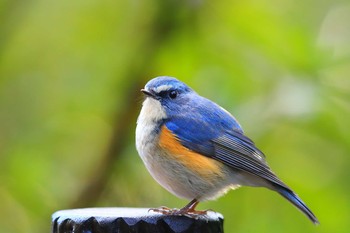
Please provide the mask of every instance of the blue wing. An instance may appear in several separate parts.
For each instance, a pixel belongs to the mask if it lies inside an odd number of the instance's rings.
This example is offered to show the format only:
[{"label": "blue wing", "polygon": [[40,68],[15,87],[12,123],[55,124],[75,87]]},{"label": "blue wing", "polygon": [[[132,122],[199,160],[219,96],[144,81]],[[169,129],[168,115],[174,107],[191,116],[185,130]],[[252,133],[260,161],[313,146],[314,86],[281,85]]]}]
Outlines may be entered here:
[{"label": "blue wing", "polygon": [[172,116],[170,121],[165,122],[166,127],[173,132],[184,146],[193,151],[220,161],[229,166],[255,175],[270,181],[283,187],[289,189],[271,170],[267,164],[264,155],[254,144],[249,138],[245,136],[239,124],[230,114],[214,103],[206,99],[197,102],[197,105],[192,105],[191,114],[187,112],[179,113]]}]

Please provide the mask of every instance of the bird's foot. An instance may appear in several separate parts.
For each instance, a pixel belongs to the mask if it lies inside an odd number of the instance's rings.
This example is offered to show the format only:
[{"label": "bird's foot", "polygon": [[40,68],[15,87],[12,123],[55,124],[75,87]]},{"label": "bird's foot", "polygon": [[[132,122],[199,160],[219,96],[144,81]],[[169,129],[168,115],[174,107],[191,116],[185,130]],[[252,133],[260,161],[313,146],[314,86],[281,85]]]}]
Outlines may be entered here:
[{"label": "bird's foot", "polygon": [[201,216],[207,215],[207,212],[212,210],[200,210],[178,209],[174,208],[172,209],[167,207],[161,206],[163,207],[155,208],[151,208],[148,210],[154,212],[159,213],[165,215],[185,216],[197,218]]},{"label": "bird's foot", "polygon": [[197,207],[198,201],[195,199],[188,204],[184,207],[180,209],[172,209],[163,206],[158,208],[152,208],[148,210],[151,211],[159,213],[166,215],[173,215],[184,216],[193,217],[197,218],[204,215],[207,215],[207,212],[211,210],[205,210],[201,211],[199,210],[195,210],[196,205]]},{"label": "bird's foot", "polygon": [[173,209],[163,206],[162,206],[158,208],[151,208],[147,211],[151,212],[150,211],[163,214],[164,215],[171,215],[175,213],[175,212],[179,210],[177,209]]},{"label": "bird's foot", "polygon": [[211,210],[197,210],[179,209],[173,208],[173,209],[163,206],[162,206],[158,208],[151,208],[147,211],[150,211],[155,212],[167,215],[187,215],[185,214],[194,215],[205,215],[209,212],[207,211],[213,211]]}]

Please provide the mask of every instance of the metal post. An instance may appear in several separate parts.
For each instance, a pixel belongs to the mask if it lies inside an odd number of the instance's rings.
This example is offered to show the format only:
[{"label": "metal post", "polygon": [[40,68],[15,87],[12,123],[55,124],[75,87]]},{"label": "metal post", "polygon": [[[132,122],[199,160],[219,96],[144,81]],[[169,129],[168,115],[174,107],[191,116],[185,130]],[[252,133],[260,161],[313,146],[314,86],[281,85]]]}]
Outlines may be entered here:
[{"label": "metal post", "polygon": [[199,233],[223,233],[223,216],[219,213],[208,211],[206,215],[202,215],[194,217],[190,216],[166,215],[150,211],[146,208],[86,208],[84,209],[76,209],[62,210],[55,212],[52,216],[52,229],[51,233],[125,233],[165,233],[163,232],[186,233],[192,232]]}]

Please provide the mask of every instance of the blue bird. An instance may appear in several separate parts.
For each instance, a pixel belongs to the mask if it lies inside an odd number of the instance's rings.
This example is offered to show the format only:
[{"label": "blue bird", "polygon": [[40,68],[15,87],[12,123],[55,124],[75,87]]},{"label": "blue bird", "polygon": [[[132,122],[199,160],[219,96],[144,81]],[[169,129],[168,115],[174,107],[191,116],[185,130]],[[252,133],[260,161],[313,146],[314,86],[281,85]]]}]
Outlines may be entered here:
[{"label": "blue bird", "polygon": [[236,119],[227,111],[215,103],[199,95],[184,83],[172,77],[163,76],[152,79],[148,82],[142,91],[146,97],[137,121],[136,134],[136,148],[146,167],[154,179],[168,191],[178,197],[191,200],[186,206],[178,210],[158,209],[159,212],[176,214],[180,215],[187,214],[202,214],[206,211],[196,211],[195,208],[200,201],[216,199],[224,194],[229,190],[244,186],[264,187],[277,192],[293,204],[315,224],[319,223],[316,217],[301,199],[284,183],[280,180],[270,168],[265,160],[265,155],[255,146],[254,142],[244,135],[242,128]]}]

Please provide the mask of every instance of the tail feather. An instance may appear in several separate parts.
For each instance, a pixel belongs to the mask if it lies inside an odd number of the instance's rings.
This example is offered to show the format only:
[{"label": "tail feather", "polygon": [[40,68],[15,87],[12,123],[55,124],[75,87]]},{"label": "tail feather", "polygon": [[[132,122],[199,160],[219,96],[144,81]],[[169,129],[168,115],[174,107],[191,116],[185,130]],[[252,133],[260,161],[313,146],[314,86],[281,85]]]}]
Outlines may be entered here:
[{"label": "tail feather", "polygon": [[276,191],[290,202],[295,206],[302,212],[316,225],[320,224],[319,223],[318,219],[316,217],[313,213],[306,205],[298,196],[298,195],[293,192],[292,190],[279,186],[280,187],[276,187]]}]

